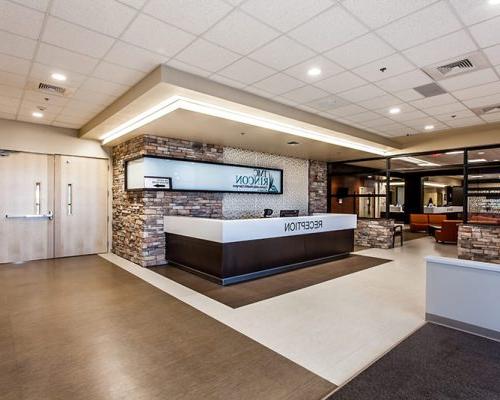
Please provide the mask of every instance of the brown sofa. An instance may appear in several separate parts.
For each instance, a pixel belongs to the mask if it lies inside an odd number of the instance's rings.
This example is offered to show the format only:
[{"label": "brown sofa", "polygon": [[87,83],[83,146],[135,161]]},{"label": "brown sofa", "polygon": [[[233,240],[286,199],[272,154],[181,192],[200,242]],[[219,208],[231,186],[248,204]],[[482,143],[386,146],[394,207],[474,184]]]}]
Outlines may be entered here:
[{"label": "brown sofa", "polygon": [[447,219],[445,214],[430,214],[428,215],[429,219],[429,225],[432,225],[441,226],[443,221]]},{"label": "brown sofa", "polygon": [[476,214],[472,214],[470,215],[469,216],[469,221],[470,223],[483,224],[500,224],[500,217],[491,216]]},{"label": "brown sofa", "polygon": [[463,222],[460,220],[444,220],[442,223],[442,228],[435,231],[435,238],[436,242],[457,243],[458,235],[458,225]]},{"label": "brown sofa", "polygon": [[427,214],[410,214],[410,232],[427,231],[428,229],[429,223],[429,219]]}]

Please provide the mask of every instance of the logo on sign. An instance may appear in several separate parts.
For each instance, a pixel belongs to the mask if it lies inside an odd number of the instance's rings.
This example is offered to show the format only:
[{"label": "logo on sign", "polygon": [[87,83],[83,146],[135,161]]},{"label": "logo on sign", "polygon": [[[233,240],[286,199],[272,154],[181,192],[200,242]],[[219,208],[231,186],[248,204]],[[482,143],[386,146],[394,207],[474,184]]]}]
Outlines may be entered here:
[{"label": "logo on sign", "polygon": [[250,190],[257,190],[261,191],[264,190],[270,193],[275,193],[279,192],[277,188],[274,183],[274,178],[268,170],[258,169],[254,169],[253,174],[245,175],[236,175],[235,180],[233,187],[236,188]]}]

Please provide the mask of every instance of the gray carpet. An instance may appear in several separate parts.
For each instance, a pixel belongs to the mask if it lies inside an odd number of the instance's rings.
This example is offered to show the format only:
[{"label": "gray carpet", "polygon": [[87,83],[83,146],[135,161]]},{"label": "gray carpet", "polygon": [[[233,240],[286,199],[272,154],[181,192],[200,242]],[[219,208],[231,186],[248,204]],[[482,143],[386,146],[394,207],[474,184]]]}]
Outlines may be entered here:
[{"label": "gray carpet", "polygon": [[328,400],[421,400],[425,399],[440,400],[493,400],[500,399],[500,343],[433,324],[427,324],[346,385],[334,393]]}]

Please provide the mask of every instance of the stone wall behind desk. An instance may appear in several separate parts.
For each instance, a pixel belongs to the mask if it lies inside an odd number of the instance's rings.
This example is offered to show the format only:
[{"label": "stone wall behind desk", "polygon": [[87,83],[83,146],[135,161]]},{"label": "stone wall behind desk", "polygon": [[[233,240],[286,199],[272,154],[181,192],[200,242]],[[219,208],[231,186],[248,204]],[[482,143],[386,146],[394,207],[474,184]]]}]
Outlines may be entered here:
[{"label": "stone wall behind desk", "polygon": [[358,219],[357,224],[357,229],[355,229],[355,245],[357,246],[388,249],[393,247],[393,240],[394,220],[380,219],[364,219]]},{"label": "stone wall behind desk", "polygon": [[309,213],[327,213],[327,186],[328,182],[327,173],[327,163],[325,162],[311,160],[309,163],[309,205],[308,203]]},{"label": "stone wall behind desk", "polygon": [[458,235],[458,258],[462,259],[487,262],[498,263],[500,264],[500,226],[490,225],[460,225]]}]

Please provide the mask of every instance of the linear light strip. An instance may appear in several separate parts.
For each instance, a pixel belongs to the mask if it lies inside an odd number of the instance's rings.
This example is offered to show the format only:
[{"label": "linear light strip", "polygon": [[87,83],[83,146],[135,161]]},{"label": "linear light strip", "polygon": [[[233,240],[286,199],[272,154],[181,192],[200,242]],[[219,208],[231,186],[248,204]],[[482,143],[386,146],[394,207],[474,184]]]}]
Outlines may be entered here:
[{"label": "linear light strip", "polygon": [[100,137],[104,145],[109,142],[161,117],[178,109],[182,109],[243,123],[259,127],[273,130],[323,142],[359,150],[379,155],[384,155],[388,152],[382,149],[345,139],[332,136],[324,133],[306,129],[237,111],[179,96],[173,96],[135,117]]}]

